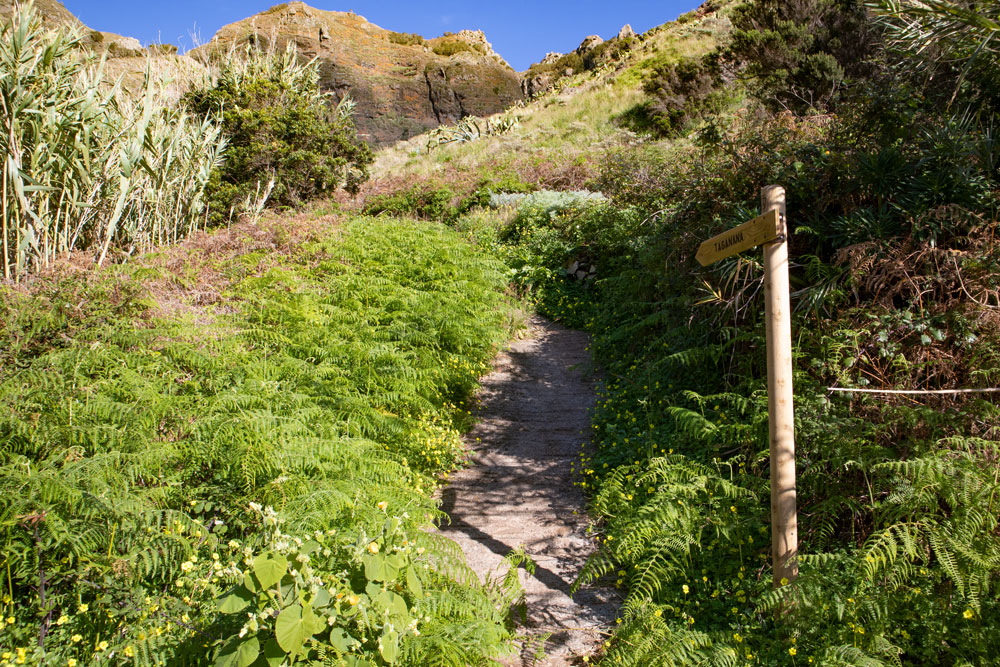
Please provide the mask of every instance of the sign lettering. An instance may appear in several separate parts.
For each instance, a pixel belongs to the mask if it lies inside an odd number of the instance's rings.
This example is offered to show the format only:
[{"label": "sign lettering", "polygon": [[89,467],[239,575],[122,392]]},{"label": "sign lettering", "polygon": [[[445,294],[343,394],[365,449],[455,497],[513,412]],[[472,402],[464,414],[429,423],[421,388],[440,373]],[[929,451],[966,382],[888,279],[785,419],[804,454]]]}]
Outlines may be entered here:
[{"label": "sign lettering", "polygon": [[774,209],[766,213],[706,241],[701,244],[697,252],[696,257],[700,264],[705,266],[762,244],[776,240],[780,235],[780,229],[778,211]]}]

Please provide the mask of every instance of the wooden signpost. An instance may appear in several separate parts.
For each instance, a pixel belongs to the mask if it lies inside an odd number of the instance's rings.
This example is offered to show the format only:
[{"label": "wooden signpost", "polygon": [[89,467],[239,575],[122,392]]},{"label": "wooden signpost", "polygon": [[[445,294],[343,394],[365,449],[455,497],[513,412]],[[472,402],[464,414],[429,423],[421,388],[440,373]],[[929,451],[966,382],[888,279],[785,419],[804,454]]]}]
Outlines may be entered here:
[{"label": "wooden signpost", "polygon": [[699,247],[696,258],[702,266],[706,266],[725,258],[774,240],[780,236],[779,221],[779,212],[775,209],[766,212],[762,215],[702,243]]},{"label": "wooden signpost", "polygon": [[797,552],[797,525],[791,330],[785,190],[779,186],[769,186],[762,189],[762,215],[701,244],[695,258],[704,266],[760,245],[764,245],[764,275],[769,423],[773,580],[776,587],[795,581],[798,573]]}]

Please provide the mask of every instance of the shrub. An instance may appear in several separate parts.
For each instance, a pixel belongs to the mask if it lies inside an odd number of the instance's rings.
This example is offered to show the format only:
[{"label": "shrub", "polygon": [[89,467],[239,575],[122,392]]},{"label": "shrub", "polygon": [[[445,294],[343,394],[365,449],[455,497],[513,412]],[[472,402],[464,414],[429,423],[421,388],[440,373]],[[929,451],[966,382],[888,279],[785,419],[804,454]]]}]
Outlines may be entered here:
[{"label": "shrub", "polygon": [[634,128],[648,130],[661,136],[674,136],[682,133],[700,118],[721,113],[731,96],[723,89],[720,68],[717,57],[708,56],[703,58],[685,58],[678,62],[666,63],[657,66],[644,83],[644,90],[651,98],[627,113],[623,119]]},{"label": "shrub", "polygon": [[492,206],[493,198],[504,193],[526,193],[534,191],[537,185],[522,181],[516,174],[506,174],[495,179],[483,179],[472,192],[462,198],[458,206],[459,213],[465,213],[475,208]]},{"label": "shrub", "polygon": [[484,53],[484,48],[480,45],[471,43],[458,39],[441,39],[433,42],[432,50],[436,55],[447,57],[463,52]]},{"label": "shrub", "polygon": [[424,184],[402,191],[374,197],[367,202],[363,210],[365,215],[387,215],[401,217],[414,217],[427,220],[446,221],[453,219],[457,212],[452,203],[456,195],[452,189],[442,185]]},{"label": "shrub", "polygon": [[597,68],[604,63],[611,62],[623,57],[640,44],[639,38],[635,36],[630,36],[624,39],[616,38],[605,41],[585,53],[582,58],[583,69],[589,71]]},{"label": "shrub", "polygon": [[292,48],[281,54],[260,51],[248,46],[239,56],[230,54],[214,87],[190,93],[185,97],[186,107],[199,114],[220,118],[228,143],[228,161],[214,173],[210,196],[213,222],[219,223],[242,208],[272,179],[274,184],[271,202],[278,205],[290,206],[322,196],[341,186],[353,192],[366,177],[373,158],[370,148],[359,141],[350,114],[351,102],[344,102],[336,109],[331,108],[327,96],[319,92],[318,64],[300,65]]},{"label": "shrub", "polygon": [[390,42],[401,45],[422,46],[427,43],[424,37],[416,33],[405,33],[390,31],[388,37]]},{"label": "shrub", "polygon": [[548,74],[555,74],[557,78],[565,75],[565,73],[571,71],[573,75],[584,71],[584,60],[579,54],[572,52],[560,57],[552,62],[543,64],[537,63],[531,66],[526,74],[527,78]]},{"label": "shrub", "polygon": [[756,0],[736,8],[732,18],[734,29],[726,57],[745,67],[744,73],[751,82],[758,96],[772,108],[804,111],[811,108],[824,109],[832,105],[847,81],[865,76],[872,71],[870,59],[878,47],[878,35],[869,22],[864,4],[856,0],[802,0],[794,3],[781,0]]}]

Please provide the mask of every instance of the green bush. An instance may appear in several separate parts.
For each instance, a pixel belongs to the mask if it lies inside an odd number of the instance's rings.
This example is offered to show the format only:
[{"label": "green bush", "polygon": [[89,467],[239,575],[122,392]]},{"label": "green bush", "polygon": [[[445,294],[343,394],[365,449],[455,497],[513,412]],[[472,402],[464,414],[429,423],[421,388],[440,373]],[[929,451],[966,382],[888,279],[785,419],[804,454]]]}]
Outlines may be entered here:
[{"label": "green bush", "polygon": [[727,57],[745,68],[743,73],[749,79],[756,94],[773,109],[789,108],[798,111],[827,108],[834,103],[846,84],[870,74],[873,67],[871,59],[879,47],[879,32],[868,19],[866,6],[858,0],[806,0],[799,2],[786,2],[782,0],[756,0],[740,6],[734,11],[732,40],[726,51]]},{"label": "green bush", "polygon": [[476,208],[490,206],[492,198],[500,193],[528,193],[537,189],[537,185],[523,181],[516,174],[505,174],[495,178],[483,178],[474,190],[462,198],[457,207],[457,213],[463,214]]},{"label": "green bush", "polygon": [[424,37],[416,33],[404,33],[391,31],[389,34],[389,41],[396,44],[414,46],[421,46],[426,45],[427,41]]},{"label": "green bush", "polygon": [[469,52],[483,54],[484,50],[482,46],[478,44],[474,44],[458,39],[441,39],[432,43],[432,51],[439,56],[449,57],[464,52]]},{"label": "green bush", "polygon": [[584,71],[585,69],[583,58],[575,52],[571,52],[560,57],[552,62],[543,64],[539,63],[532,65],[526,74],[526,77],[532,77],[547,74],[553,74],[558,78],[565,76],[567,71],[576,74]]},{"label": "green bush", "polygon": [[712,55],[702,58],[689,58],[657,66],[646,79],[643,87],[650,99],[628,112],[622,120],[637,130],[646,130],[661,136],[676,136],[684,133],[698,120],[720,114],[733,97],[724,89],[717,56]]},{"label": "green bush", "polygon": [[605,41],[584,53],[582,60],[584,70],[591,71],[606,63],[622,58],[638,46],[641,42],[637,36],[630,36],[623,39],[616,38]]},{"label": "green bush", "polygon": [[372,197],[365,205],[363,211],[365,215],[386,215],[400,217],[414,217],[427,220],[446,221],[453,219],[457,211],[453,204],[456,194],[450,187],[426,184],[403,191]]},{"label": "green bush", "polygon": [[348,104],[332,109],[326,96],[319,91],[317,64],[300,65],[293,49],[279,55],[248,47],[243,53],[227,60],[214,87],[189,93],[184,99],[186,106],[198,114],[220,118],[228,142],[227,159],[214,173],[209,195],[213,222],[218,223],[244,211],[248,200],[253,201],[272,179],[275,184],[269,201],[275,205],[290,206],[326,195],[342,186],[353,192],[366,179],[373,157],[370,148],[358,140]]}]

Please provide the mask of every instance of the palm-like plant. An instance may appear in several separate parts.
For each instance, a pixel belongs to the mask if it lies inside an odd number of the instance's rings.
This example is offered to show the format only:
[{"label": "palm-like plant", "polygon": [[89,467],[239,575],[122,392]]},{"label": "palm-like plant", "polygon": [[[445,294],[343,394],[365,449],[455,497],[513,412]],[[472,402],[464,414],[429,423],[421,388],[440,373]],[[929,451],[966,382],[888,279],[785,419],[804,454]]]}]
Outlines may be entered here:
[{"label": "palm-like plant", "polygon": [[890,45],[909,56],[906,61],[907,66],[923,69],[929,74],[950,70],[956,73],[949,106],[963,95],[979,111],[987,107],[995,108],[1000,86],[1000,4],[993,2],[934,0],[879,0],[868,5],[879,17],[886,30]]}]

